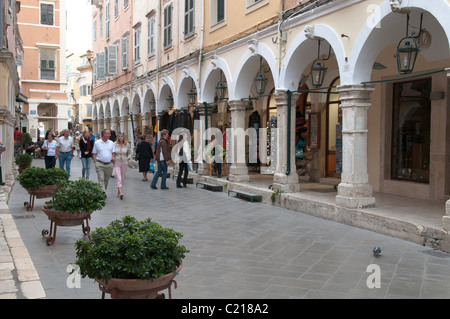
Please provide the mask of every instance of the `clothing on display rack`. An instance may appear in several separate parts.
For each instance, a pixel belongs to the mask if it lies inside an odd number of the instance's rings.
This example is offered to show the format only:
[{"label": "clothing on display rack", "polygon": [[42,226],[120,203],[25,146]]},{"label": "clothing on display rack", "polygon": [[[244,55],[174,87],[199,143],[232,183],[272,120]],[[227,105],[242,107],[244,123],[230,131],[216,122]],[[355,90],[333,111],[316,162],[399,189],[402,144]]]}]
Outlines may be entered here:
[{"label": "clothing on display rack", "polygon": [[252,166],[259,166],[259,140],[259,129],[261,126],[261,119],[259,114],[256,110],[250,115],[248,125],[249,128],[254,128],[256,131],[257,154],[257,162],[255,163],[250,163],[247,165]]}]

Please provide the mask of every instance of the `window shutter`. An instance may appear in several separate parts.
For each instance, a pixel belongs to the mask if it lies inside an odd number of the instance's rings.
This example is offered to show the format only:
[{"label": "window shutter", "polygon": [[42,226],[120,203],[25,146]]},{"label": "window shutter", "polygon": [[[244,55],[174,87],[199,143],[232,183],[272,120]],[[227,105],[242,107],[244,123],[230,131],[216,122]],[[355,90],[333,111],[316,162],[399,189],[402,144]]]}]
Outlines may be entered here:
[{"label": "window shutter", "polygon": [[122,69],[127,69],[128,67],[128,37],[124,37],[123,39],[122,37]]},{"label": "window shutter", "polygon": [[117,74],[117,56],[118,46],[114,44],[108,46],[108,72],[109,75],[113,75]]},{"label": "window shutter", "polygon": [[41,4],[41,24],[45,24],[47,23],[46,18],[47,20],[47,5],[45,4]]},{"label": "window shutter", "polygon": [[185,13],[184,18],[185,16],[184,27],[184,32],[185,36],[190,36],[194,31],[194,0],[185,0]]},{"label": "window shutter", "polygon": [[49,25],[53,25],[53,5],[48,5],[47,8],[47,21]]},{"label": "window shutter", "polygon": [[104,47],[104,75],[105,77],[109,76],[108,72],[109,66],[109,62],[108,47]]},{"label": "window shutter", "polygon": [[97,80],[97,63],[95,59],[93,69],[93,78],[94,76],[93,83],[95,87]]},{"label": "window shutter", "polygon": [[105,76],[105,58],[104,53],[101,53],[97,55],[97,77],[99,81],[103,80]]}]

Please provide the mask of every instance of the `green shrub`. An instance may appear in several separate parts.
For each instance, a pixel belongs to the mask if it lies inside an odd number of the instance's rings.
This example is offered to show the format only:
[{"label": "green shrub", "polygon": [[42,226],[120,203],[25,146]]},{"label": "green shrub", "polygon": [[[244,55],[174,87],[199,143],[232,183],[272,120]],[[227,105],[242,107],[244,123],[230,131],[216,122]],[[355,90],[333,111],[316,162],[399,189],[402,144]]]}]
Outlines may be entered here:
[{"label": "green shrub", "polygon": [[80,268],[80,274],[84,277],[96,278],[107,282],[110,278],[133,279],[143,279],[150,280],[176,271],[182,260],[189,251],[183,246],[178,243],[183,235],[169,228],[164,228],[149,218],[143,221],[137,221],[133,216],[126,216],[119,220],[112,221],[106,228],[98,228],[90,233],[91,241],[80,240],[76,242],[76,263]]},{"label": "green shrub", "polygon": [[98,183],[82,178],[75,181],[68,181],[55,191],[53,200],[46,202],[46,205],[50,206],[51,210],[56,211],[63,211],[71,213],[80,212],[86,212],[91,213],[104,207],[106,203],[106,195]]},{"label": "green shrub", "polygon": [[19,154],[15,159],[15,164],[19,166],[20,169],[24,169],[30,167],[32,162],[33,158],[31,155],[27,154]]},{"label": "green shrub", "polygon": [[48,169],[36,167],[30,167],[20,174],[17,179],[22,186],[26,189],[30,191],[35,190],[43,186],[50,185],[61,185],[69,179],[69,175],[64,169],[58,168],[54,168]]}]

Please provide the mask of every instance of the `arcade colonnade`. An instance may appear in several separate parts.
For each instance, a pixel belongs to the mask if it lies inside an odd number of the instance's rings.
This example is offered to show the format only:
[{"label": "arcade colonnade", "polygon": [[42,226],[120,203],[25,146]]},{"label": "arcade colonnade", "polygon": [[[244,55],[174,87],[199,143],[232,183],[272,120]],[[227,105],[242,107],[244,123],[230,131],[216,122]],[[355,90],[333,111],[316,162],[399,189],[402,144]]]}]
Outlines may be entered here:
[{"label": "arcade colonnade", "polygon": [[[450,102],[448,98],[450,57],[450,4],[446,1],[394,1],[384,0],[369,11],[365,1],[348,1],[342,6],[338,1],[317,11],[313,17],[301,15],[245,37],[195,58],[134,80],[129,84],[95,100],[93,110],[93,128],[96,133],[107,127],[133,136],[132,127],[156,134],[162,128],[161,119],[165,112],[189,111],[192,117],[200,120],[200,129],[227,124],[233,128],[249,129],[256,111],[260,117],[259,127],[269,127],[273,119],[279,130],[275,166],[273,172],[273,187],[284,192],[301,192],[296,155],[299,122],[308,132],[306,151],[315,148],[309,164],[309,180],[318,182],[329,177],[328,168],[339,156],[342,163],[339,173],[334,167],[334,176],[339,182],[336,205],[349,208],[370,207],[375,205],[374,191],[433,200],[447,199],[450,193]],[[411,24],[417,25],[420,14],[431,43],[420,49],[413,72],[406,75],[399,74],[395,55],[397,43],[405,34],[406,11],[410,14]],[[408,102],[403,103],[400,87],[414,89],[421,81],[431,83],[415,97],[426,102],[429,122],[424,124],[417,119],[421,113],[408,117]],[[328,67],[321,87],[314,87],[310,73],[312,62],[321,56]],[[249,164],[232,164],[228,176],[230,181],[249,181],[249,174],[255,169]],[[261,70],[267,79],[267,85],[263,94],[257,94],[254,79]],[[415,134],[397,138],[396,121],[400,121],[400,130],[403,135],[407,122],[416,130]],[[397,158],[406,152],[412,152],[417,157],[406,164]],[[334,97],[340,108],[335,115],[331,115],[331,102]],[[196,102],[189,105],[188,94],[192,90],[196,92]],[[217,88],[221,84],[226,88],[223,100],[218,94]],[[341,133],[341,150],[336,142]],[[409,170],[410,176],[400,175]],[[414,165],[421,166],[413,173]],[[355,20],[355,12],[362,16]],[[306,101],[306,107],[301,105],[300,101]],[[422,102],[410,108],[423,106]],[[404,120],[398,120],[397,111]]]}]

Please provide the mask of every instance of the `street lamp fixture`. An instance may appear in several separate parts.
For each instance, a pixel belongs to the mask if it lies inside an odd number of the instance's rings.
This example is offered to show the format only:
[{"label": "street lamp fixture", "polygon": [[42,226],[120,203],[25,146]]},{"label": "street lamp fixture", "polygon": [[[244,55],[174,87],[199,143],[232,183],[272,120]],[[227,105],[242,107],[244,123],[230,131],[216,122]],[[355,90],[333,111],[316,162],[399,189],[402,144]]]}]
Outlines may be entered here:
[{"label": "street lamp fixture", "polygon": [[169,95],[166,99],[166,104],[168,109],[172,109],[174,105],[174,99],[172,95],[173,94],[169,94]]},{"label": "street lamp fixture", "polygon": [[265,76],[263,71],[262,70],[262,57],[260,57],[260,69],[257,75],[254,80],[256,91],[257,95],[261,96],[262,95],[265,93],[266,88],[268,79]]},{"label": "street lamp fixture", "polygon": [[189,92],[187,93],[188,97],[188,102],[190,106],[192,106],[196,104],[197,98],[197,94],[196,89],[194,85],[194,81],[192,79],[192,86]]},{"label": "street lamp fixture", "polygon": [[396,54],[398,70],[399,74],[408,74],[413,72],[415,64],[419,49],[417,42],[417,38],[422,34],[422,29],[423,13],[421,13],[419,35],[415,36],[413,31],[411,36],[408,31],[409,27],[409,12],[407,15],[406,36],[399,41]]},{"label": "street lamp fixture", "polygon": [[312,64],[310,73],[312,85],[315,87],[321,87],[323,83],[327,69],[325,65],[325,61],[329,59],[331,55],[331,45],[329,48],[329,52],[327,57],[323,58],[320,57],[320,47],[321,41],[319,38],[318,43],[318,53],[317,58]]},{"label": "street lamp fixture", "polygon": [[222,77],[223,73],[221,69],[220,72],[220,80],[217,85],[216,88],[216,95],[219,101],[220,100],[224,100],[225,98],[225,94],[227,90],[227,88],[226,83],[223,82]]}]

